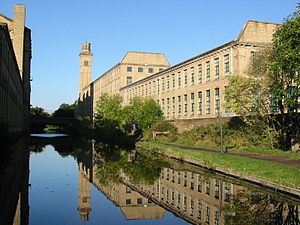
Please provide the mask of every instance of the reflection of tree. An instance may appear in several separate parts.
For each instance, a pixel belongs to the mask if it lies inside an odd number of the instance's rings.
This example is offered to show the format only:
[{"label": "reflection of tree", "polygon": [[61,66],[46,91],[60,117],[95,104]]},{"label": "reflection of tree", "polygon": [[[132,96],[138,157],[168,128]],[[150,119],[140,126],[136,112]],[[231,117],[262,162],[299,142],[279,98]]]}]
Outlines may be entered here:
[{"label": "reflection of tree", "polygon": [[105,184],[112,183],[119,183],[125,175],[132,183],[137,184],[143,183],[144,184],[153,184],[155,180],[159,178],[162,168],[167,166],[169,164],[167,162],[157,155],[151,154],[147,152],[126,151],[126,150],[107,145],[102,143],[95,144],[95,150],[94,161],[97,165],[97,177],[100,183]]},{"label": "reflection of tree", "polygon": [[38,144],[40,145],[37,144],[35,145],[29,146],[30,153],[31,152],[39,153],[42,152],[44,150],[45,146],[44,144]]},{"label": "reflection of tree", "polygon": [[275,196],[269,195],[259,192],[252,192],[248,190],[239,191],[233,198],[232,202],[228,203],[223,209],[223,211],[225,218],[225,225],[241,225],[245,224],[266,225],[279,225],[283,224],[294,225],[299,225],[299,206],[291,203],[284,203],[276,199],[275,200]]}]

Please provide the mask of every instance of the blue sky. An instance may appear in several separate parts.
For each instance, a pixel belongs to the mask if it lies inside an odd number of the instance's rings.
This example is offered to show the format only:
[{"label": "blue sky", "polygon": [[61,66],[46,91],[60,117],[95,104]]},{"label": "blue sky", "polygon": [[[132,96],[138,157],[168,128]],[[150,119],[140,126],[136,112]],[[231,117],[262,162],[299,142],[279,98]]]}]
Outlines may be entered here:
[{"label": "blue sky", "polygon": [[79,55],[82,43],[87,41],[92,43],[93,61],[93,80],[120,61],[127,51],[160,52],[166,55],[171,65],[178,63],[186,59],[236,38],[247,20],[258,20],[277,23],[282,23],[284,19],[295,10],[298,0],[208,0],[69,0],[53,0],[49,1],[33,0],[21,0],[17,2],[9,0],[1,0],[0,7],[0,13],[13,18],[13,3],[19,3],[26,4],[27,9],[26,26],[32,30],[32,49],[33,53],[32,64],[32,80],[31,104],[45,109],[51,112],[58,108],[60,104],[65,103],[71,104],[77,99],[79,86]]}]

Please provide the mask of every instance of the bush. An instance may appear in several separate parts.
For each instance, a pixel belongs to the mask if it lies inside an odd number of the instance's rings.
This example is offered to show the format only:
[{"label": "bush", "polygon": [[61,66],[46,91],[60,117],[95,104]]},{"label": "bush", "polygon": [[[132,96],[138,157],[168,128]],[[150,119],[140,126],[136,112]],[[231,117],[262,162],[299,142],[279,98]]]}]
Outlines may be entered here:
[{"label": "bush", "polygon": [[169,132],[169,134],[159,137],[163,139],[164,138],[168,140],[169,141],[173,141],[177,140],[178,134],[178,128],[172,123],[168,121],[160,121],[151,126],[149,130],[145,133],[145,138],[148,139],[152,139],[152,134],[154,131],[161,132]]}]

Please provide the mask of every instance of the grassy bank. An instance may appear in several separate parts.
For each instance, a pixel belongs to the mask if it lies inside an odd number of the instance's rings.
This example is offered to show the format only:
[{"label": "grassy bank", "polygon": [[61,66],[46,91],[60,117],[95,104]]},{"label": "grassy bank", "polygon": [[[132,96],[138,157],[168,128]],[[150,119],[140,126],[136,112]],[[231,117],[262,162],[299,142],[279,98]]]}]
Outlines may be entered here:
[{"label": "grassy bank", "polygon": [[170,153],[181,157],[194,159],[199,161],[205,166],[210,168],[221,167],[238,172],[243,176],[244,175],[254,176],[258,177],[284,185],[296,188],[300,188],[300,169],[295,168],[280,164],[261,160],[250,159],[245,157],[235,156],[224,154],[219,154],[201,151],[187,150],[174,147],[167,146],[151,141],[146,142],[139,142],[137,145],[143,148],[164,153]]}]

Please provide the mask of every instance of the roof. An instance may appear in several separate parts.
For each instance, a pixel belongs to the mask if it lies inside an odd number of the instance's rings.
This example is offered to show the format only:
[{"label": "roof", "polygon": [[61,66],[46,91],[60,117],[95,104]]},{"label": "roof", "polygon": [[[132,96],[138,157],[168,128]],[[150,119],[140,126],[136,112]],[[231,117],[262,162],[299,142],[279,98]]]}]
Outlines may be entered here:
[{"label": "roof", "polygon": [[169,63],[165,55],[161,53],[156,53],[138,52],[127,52],[121,62],[123,64],[138,64],[147,65],[145,64],[152,65],[162,65],[169,66]]},{"label": "roof", "polygon": [[272,43],[273,35],[276,30],[280,25],[281,24],[259,21],[249,20],[244,24],[243,28],[240,33],[236,40],[239,42],[256,43],[263,43],[268,44]]}]

